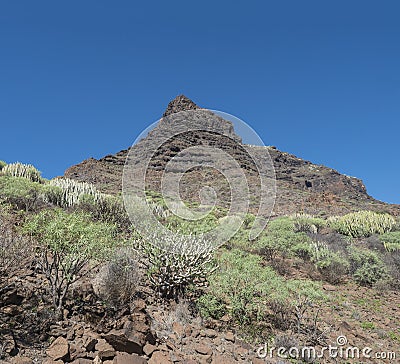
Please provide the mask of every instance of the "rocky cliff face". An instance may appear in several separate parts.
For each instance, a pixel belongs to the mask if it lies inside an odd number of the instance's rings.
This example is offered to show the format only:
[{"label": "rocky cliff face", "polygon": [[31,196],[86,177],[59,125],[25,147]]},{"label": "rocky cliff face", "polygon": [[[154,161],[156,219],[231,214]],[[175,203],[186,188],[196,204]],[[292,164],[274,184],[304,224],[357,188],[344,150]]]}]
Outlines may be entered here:
[{"label": "rocky cliff face", "polygon": [[[72,178],[93,183],[105,192],[114,193],[121,191],[123,168],[129,153],[130,163],[138,163],[144,158],[148,158],[153,145],[158,145],[157,151],[151,156],[146,178],[148,189],[159,190],[162,172],[169,161],[182,150],[194,145],[214,146],[226,152],[234,158],[245,172],[252,193],[257,196],[258,192],[254,186],[258,185],[257,169],[248,152],[262,159],[268,152],[272,160],[276,174],[277,196],[274,211],[276,215],[301,211],[315,214],[320,213],[333,214],[362,209],[371,209],[399,214],[400,206],[386,204],[376,200],[369,196],[363,183],[358,179],[343,175],[332,169],[321,165],[316,165],[290,154],[278,150],[274,147],[265,147],[247,146],[241,143],[241,138],[235,133],[232,123],[205,109],[199,108],[195,103],[181,94],[170,102],[160,122],[147,136],[130,149],[123,150],[113,155],[108,155],[98,160],[91,158],[69,168],[65,173],[66,177]],[[197,193],[196,189],[211,183],[221,199],[229,200],[229,194],[222,176],[214,171],[201,173],[197,170],[191,170],[185,177],[192,182],[189,189],[182,180],[182,194],[189,200],[196,199]],[[188,129],[183,133],[175,133],[176,125],[186,123]],[[178,134],[166,141],[165,135]],[[196,109],[196,113],[189,113]]]}]

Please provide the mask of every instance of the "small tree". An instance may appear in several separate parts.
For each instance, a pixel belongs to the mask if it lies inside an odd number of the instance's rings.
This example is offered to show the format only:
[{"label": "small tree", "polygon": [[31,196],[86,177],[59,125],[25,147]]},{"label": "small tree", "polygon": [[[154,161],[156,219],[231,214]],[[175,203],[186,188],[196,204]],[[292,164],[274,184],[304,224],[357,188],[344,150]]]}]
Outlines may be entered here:
[{"label": "small tree", "polygon": [[50,211],[43,211],[36,215],[29,218],[24,226],[23,230],[39,242],[38,257],[38,262],[48,281],[54,308],[61,319],[67,293],[71,285],[90,271],[90,260],[98,261],[105,257],[115,243],[116,235],[116,229],[114,225],[92,221],[90,215],[81,212],[77,213],[67,213],[62,210],[54,210]]}]

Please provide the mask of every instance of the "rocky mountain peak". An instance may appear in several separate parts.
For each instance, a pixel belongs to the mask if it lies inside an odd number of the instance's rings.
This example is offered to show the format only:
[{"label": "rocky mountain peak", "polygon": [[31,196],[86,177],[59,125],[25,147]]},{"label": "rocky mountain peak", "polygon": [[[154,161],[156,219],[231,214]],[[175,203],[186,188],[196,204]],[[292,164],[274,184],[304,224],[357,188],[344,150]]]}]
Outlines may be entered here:
[{"label": "rocky mountain peak", "polygon": [[191,100],[187,97],[185,95],[181,94],[181,95],[176,96],[168,105],[163,115],[163,117],[165,117],[169,115],[183,111],[185,111],[199,109],[199,106],[197,105]]}]

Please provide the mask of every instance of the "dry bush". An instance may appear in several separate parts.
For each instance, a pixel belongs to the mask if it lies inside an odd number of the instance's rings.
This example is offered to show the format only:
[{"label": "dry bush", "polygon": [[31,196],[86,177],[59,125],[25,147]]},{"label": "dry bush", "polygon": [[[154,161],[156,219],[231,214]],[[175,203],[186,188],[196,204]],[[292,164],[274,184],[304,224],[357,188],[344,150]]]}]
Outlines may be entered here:
[{"label": "dry bush", "polygon": [[113,258],[101,269],[96,279],[95,285],[97,292],[106,302],[114,307],[120,307],[131,303],[138,289],[139,284],[144,280],[144,272],[137,258],[131,250],[125,249],[117,252]]},{"label": "dry bush", "polygon": [[11,278],[15,276],[20,269],[22,268],[26,258],[30,256],[32,252],[31,244],[27,238],[19,235],[16,231],[15,225],[16,221],[15,217],[11,216],[4,212],[0,212],[0,294],[7,289]]}]

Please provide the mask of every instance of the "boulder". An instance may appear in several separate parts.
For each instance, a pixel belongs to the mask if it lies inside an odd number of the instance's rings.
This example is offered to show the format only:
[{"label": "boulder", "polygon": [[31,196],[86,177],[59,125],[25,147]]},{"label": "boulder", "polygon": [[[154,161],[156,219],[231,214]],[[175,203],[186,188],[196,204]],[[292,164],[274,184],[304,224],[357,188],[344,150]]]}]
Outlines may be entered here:
[{"label": "boulder", "polygon": [[123,330],[113,330],[102,336],[116,351],[125,352],[130,354],[135,353],[140,355],[143,354],[143,344],[141,340],[131,332],[121,329]]},{"label": "boulder", "polygon": [[68,342],[65,338],[61,337],[58,337],[50,346],[46,351],[46,353],[51,359],[56,360],[62,360],[68,357],[69,355],[69,346]]}]

